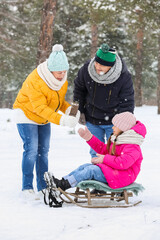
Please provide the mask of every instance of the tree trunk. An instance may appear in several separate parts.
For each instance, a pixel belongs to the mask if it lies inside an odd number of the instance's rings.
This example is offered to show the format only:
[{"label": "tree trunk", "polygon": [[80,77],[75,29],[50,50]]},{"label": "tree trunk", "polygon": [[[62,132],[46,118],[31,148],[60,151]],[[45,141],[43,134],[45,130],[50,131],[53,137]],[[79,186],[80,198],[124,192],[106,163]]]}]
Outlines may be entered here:
[{"label": "tree trunk", "polygon": [[39,41],[38,45],[37,60],[37,65],[38,65],[47,59],[50,53],[52,48],[53,38],[53,25],[56,13],[56,10],[57,0],[44,0],[44,5],[42,10],[42,14],[41,25]]},{"label": "tree trunk", "polygon": [[91,42],[91,58],[93,58],[94,57],[97,50],[98,40],[98,28],[96,23],[92,23],[91,28],[91,37],[92,35]]},{"label": "tree trunk", "polygon": [[158,40],[159,49],[158,54],[158,76],[157,91],[157,100],[158,110],[158,114],[160,114],[160,35],[159,33]]},{"label": "tree trunk", "polygon": [[137,33],[137,60],[135,70],[136,71],[135,76],[135,105],[138,106],[142,106],[142,63],[143,45],[143,15],[142,17],[143,12],[140,10],[137,11],[139,18],[140,27]]}]

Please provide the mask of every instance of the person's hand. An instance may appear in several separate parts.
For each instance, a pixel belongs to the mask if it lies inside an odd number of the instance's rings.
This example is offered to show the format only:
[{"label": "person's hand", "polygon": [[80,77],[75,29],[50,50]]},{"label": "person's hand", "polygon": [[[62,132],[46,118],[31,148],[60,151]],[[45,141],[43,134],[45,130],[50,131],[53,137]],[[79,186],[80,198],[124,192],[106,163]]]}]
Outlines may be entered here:
[{"label": "person's hand", "polygon": [[71,128],[74,128],[78,122],[78,119],[76,117],[65,115],[63,115],[60,120],[60,125],[63,126],[67,126]]},{"label": "person's hand", "polygon": [[80,113],[79,124],[86,125],[86,121],[85,114],[84,113]]},{"label": "person's hand", "polygon": [[97,157],[92,158],[91,161],[94,165],[95,164],[103,163],[103,160],[105,155],[97,154]]},{"label": "person's hand", "polygon": [[86,129],[80,128],[78,131],[78,132],[81,137],[87,141],[89,141],[92,137],[93,136],[90,131],[89,131],[87,127],[84,128]]}]

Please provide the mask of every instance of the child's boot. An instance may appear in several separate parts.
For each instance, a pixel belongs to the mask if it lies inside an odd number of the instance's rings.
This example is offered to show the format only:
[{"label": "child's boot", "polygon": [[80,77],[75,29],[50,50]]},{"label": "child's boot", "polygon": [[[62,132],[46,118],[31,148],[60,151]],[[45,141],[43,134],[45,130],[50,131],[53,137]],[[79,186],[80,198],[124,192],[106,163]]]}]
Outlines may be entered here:
[{"label": "child's boot", "polygon": [[71,186],[68,180],[63,178],[60,180],[56,178],[53,176],[52,176],[54,183],[55,183],[57,188],[59,187],[63,190],[65,191],[66,190],[70,188],[71,188]]}]

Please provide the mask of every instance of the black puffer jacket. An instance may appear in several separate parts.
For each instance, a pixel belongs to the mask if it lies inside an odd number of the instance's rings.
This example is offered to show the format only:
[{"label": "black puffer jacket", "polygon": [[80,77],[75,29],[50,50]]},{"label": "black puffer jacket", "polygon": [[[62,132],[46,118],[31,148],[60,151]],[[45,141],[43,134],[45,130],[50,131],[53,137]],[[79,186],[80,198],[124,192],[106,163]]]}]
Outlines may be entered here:
[{"label": "black puffer jacket", "polygon": [[79,71],[77,76],[74,82],[74,101],[79,101],[79,108],[80,112],[85,114],[86,120],[93,124],[98,125],[107,125],[111,124],[111,121],[114,115],[121,112],[128,111],[133,113],[134,109],[134,94],[133,83],[131,77],[131,75],[128,70],[123,60],[122,61],[122,71],[120,76],[114,83],[108,84],[101,84],[94,81],[90,76],[88,70],[88,66],[90,61],[86,62],[83,66]]}]

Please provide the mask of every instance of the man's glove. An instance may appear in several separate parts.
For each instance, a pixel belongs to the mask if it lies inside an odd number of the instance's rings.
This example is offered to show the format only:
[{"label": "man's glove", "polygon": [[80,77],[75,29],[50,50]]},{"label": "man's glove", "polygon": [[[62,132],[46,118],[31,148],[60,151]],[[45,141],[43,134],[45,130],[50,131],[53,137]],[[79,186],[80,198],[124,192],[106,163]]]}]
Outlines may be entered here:
[{"label": "man's glove", "polygon": [[80,128],[78,131],[78,132],[81,137],[87,141],[89,141],[92,137],[93,136],[90,131],[89,131],[87,127],[84,128],[86,129]]},{"label": "man's glove", "polygon": [[60,120],[60,125],[63,126],[67,126],[71,128],[74,128],[78,122],[78,119],[76,117],[65,115],[63,115]]}]

